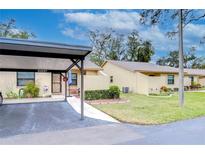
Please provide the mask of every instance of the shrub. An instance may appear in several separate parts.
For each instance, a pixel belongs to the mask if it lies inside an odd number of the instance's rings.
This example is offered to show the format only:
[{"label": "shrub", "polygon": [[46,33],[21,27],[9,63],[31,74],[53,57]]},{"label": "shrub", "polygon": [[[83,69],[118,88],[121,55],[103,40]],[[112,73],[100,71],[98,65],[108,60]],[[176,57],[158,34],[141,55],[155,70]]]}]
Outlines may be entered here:
[{"label": "shrub", "polygon": [[23,88],[24,92],[24,97],[29,98],[38,97],[39,96],[39,92],[40,90],[38,86],[33,83],[29,83]]},{"label": "shrub", "polygon": [[174,90],[170,88],[168,88],[168,92],[172,93]]},{"label": "shrub", "polygon": [[120,97],[120,90],[118,86],[112,85],[114,86],[110,86],[109,88],[109,92],[111,97],[112,98],[116,99]]},{"label": "shrub", "polygon": [[18,98],[18,94],[12,91],[8,91],[7,93],[6,91],[6,95],[8,99],[14,99]]},{"label": "shrub", "polygon": [[196,86],[197,88],[201,88],[202,87],[200,83],[197,83]]},{"label": "shrub", "polygon": [[195,82],[191,82],[191,84],[190,88],[193,89],[197,89],[202,87],[200,83]]},{"label": "shrub", "polygon": [[174,92],[178,92],[179,90],[179,88],[174,88]]},{"label": "shrub", "polygon": [[109,86],[111,87],[107,90],[89,90],[85,91],[85,100],[91,100],[106,99],[112,99],[116,98],[115,99],[120,97],[120,91],[119,87],[115,86]]},{"label": "shrub", "polygon": [[106,99],[111,98],[109,91],[110,90],[89,90],[85,91],[85,100],[91,100]]},{"label": "shrub", "polygon": [[160,92],[168,92],[169,89],[165,86],[163,86],[160,88]]}]

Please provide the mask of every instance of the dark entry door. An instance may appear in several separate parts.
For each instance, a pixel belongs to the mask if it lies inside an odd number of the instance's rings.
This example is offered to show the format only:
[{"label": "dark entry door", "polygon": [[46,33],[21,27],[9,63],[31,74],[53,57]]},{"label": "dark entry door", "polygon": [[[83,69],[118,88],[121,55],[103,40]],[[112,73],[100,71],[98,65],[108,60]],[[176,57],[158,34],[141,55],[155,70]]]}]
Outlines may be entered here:
[{"label": "dark entry door", "polygon": [[61,77],[60,73],[52,73],[52,93],[61,93],[62,92],[62,88]]}]

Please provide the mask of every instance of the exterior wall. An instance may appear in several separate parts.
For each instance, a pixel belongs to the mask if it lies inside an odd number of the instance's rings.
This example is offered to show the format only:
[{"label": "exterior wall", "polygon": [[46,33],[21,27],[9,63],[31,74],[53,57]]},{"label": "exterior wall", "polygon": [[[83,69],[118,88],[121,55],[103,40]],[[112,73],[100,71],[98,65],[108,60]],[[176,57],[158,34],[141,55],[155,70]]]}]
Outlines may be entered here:
[{"label": "exterior wall", "polygon": [[149,78],[148,84],[149,82],[149,87],[148,92],[151,93],[159,93],[160,92],[160,88],[163,86],[164,82],[162,81],[162,77],[160,76],[149,76],[148,80]]},{"label": "exterior wall", "polygon": [[4,98],[5,97],[7,92],[12,91],[16,92],[17,93],[18,91],[16,77],[16,72],[0,72],[0,90],[3,94]]},{"label": "exterior wall", "polygon": [[[158,73],[148,73],[132,72],[117,66],[109,62],[107,62],[103,67],[105,74],[106,72],[109,76],[113,76],[113,82],[112,84],[118,85],[120,88],[125,87],[129,87],[131,91],[132,92],[141,94],[158,93],[160,92],[160,88],[163,86],[165,86],[172,89],[177,88],[178,88],[179,82],[179,78],[178,74],[174,74]],[[200,77],[195,75],[194,78],[194,82],[200,83],[201,85],[205,86],[205,77]],[[191,80],[190,76],[192,75],[185,75],[184,78],[184,86],[190,86],[191,84]],[[174,75],[174,84],[168,84],[168,75]],[[148,76],[150,75],[155,75],[153,76]]]},{"label": "exterior wall", "polygon": [[[39,86],[40,90],[40,94],[38,95],[43,96],[50,96],[51,94],[51,73],[35,73],[35,83]],[[46,92],[44,91],[44,87],[46,86],[48,87],[48,91]]]},{"label": "exterior wall", "polygon": [[[88,70],[86,71],[86,75],[84,75],[84,89],[87,90],[99,90],[108,89],[109,87],[109,76],[107,75],[102,74],[98,71]],[[80,88],[81,84],[81,82],[80,71],[76,70],[75,70],[71,72],[76,73],[77,73],[77,86],[71,86],[71,88]]]},{"label": "exterior wall", "polygon": [[119,86],[119,87],[122,91],[122,87],[129,87],[130,91],[132,92],[136,92],[136,76],[135,72],[132,72],[119,67],[108,62],[103,66],[103,68],[105,73],[108,74],[108,77],[113,76],[113,83],[110,83],[110,85],[115,85]]},{"label": "exterior wall", "polygon": [[[159,92],[161,87],[164,86],[165,86],[172,89],[177,88],[178,88],[179,82],[179,75],[177,74],[171,74],[174,75],[174,84],[168,84],[167,82],[168,74],[162,74],[159,76],[150,76],[149,79],[149,93],[157,93]],[[191,84],[191,79],[189,75],[185,75],[184,78],[184,86],[190,86]],[[199,78],[198,76],[194,76],[194,82],[199,82]]]},{"label": "exterior wall", "polygon": [[134,91],[136,93],[148,95],[149,81],[149,76],[146,75],[139,72],[134,73],[136,74],[136,87]]},{"label": "exterior wall", "polygon": [[[17,86],[17,73],[15,72],[0,72],[0,91],[3,92],[3,96],[6,97],[6,93],[10,91],[12,91],[18,94],[19,90],[20,89],[24,87],[20,86]],[[51,73],[35,73],[35,82],[40,88],[40,96],[47,96],[51,95]],[[49,88],[47,93],[44,92],[43,89],[44,86],[48,86]]]},{"label": "exterior wall", "polygon": [[[165,86],[172,89],[174,88],[178,88],[179,80],[179,78],[178,74],[171,74],[174,75],[174,84],[168,84],[167,82],[168,74],[162,74],[159,76],[150,76],[149,79],[149,93],[157,93],[159,92],[161,87],[164,86]],[[184,76],[184,86],[189,86],[191,85],[191,81],[190,76],[186,76],[188,75]],[[194,76],[194,82],[198,82],[199,80],[198,81],[198,76]]]},{"label": "exterior wall", "polygon": [[[84,86],[85,90],[97,90],[108,89],[109,87],[109,76],[101,73],[98,72],[100,71],[94,70],[87,70],[86,73],[86,75],[84,75]],[[18,93],[20,88],[24,88],[21,86],[17,86],[17,79],[16,72],[0,72],[0,91],[3,92],[3,96],[6,97],[6,93],[10,91],[12,91],[16,93]],[[40,96],[48,96],[52,95],[51,74],[52,73],[35,73],[35,83],[39,86],[40,90]],[[73,73],[77,73],[77,86],[72,86],[69,88],[73,88],[75,89],[80,88],[81,83],[80,78],[80,71],[78,70],[72,70]],[[62,82],[61,80],[62,86],[62,90],[61,95],[64,95],[65,93],[65,83],[62,77]],[[44,87],[46,86],[48,87],[48,91],[46,92],[44,91]]]},{"label": "exterior wall", "polygon": [[199,83],[203,86],[205,86],[205,76],[203,77],[199,77],[198,79]]},{"label": "exterior wall", "polygon": [[93,75],[85,75],[84,80],[84,86],[85,90],[99,90],[108,89],[109,87],[109,78],[108,76],[100,75],[95,76]]}]

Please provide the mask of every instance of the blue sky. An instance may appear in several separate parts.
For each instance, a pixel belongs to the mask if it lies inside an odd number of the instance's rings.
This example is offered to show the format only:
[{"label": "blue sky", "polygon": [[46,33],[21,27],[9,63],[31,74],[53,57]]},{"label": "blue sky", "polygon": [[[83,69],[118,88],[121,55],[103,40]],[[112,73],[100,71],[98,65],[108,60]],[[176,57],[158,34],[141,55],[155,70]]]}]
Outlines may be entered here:
[{"label": "blue sky", "polygon": [[[133,30],[137,30],[141,36],[145,39],[151,40],[156,52],[155,56],[153,58],[154,62],[158,57],[166,55],[169,51],[178,49],[178,45],[177,38],[171,40],[166,37],[165,34],[168,28],[172,28],[176,25],[169,25],[169,22],[167,25],[149,26],[144,26],[139,23],[139,15],[138,10],[0,10],[0,22],[4,22],[12,18],[16,20],[16,24],[19,29],[24,29],[28,31],[33,32],[37,37],[34,39],[45,41],[57,42],[61,42],[71,44],[89,45],[88,32],[91,30],[96,30],[96,29],[105,31],[111,28],[118,32],[126,35]],[[185,38],[184,40],[185,46],[185,50],[188,50],[191,46],[196,46],[196,54],[200,56],[205,56],[205,45],[199,45],[199,41],[201,37],[205,36],[205,20],[201,20],[201,21],[191,24],[185,29],[184,34]]]}]

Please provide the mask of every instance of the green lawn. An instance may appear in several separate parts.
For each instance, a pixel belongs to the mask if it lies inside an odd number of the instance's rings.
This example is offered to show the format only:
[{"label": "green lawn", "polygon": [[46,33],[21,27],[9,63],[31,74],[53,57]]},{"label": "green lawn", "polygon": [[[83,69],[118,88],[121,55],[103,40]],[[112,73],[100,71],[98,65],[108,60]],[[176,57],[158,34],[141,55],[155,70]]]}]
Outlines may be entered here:
[{"label": "green lawn", "polygon": [[170,97],[157,97],[149,96],[134,94],[122,94],[122,98],[128,99],[129,101],[128,103],[120,104],[112,104],[96,105],[92,105],[119,120],[125,122],[140,124],[159,124],[173,122],[179,120],[189,119],[201,116],[205,116],[205,93],[199,92],[188,92],[186,93],[185,94],[185,105],[182,109],[178,105],[178,95],[176,94]]}]

